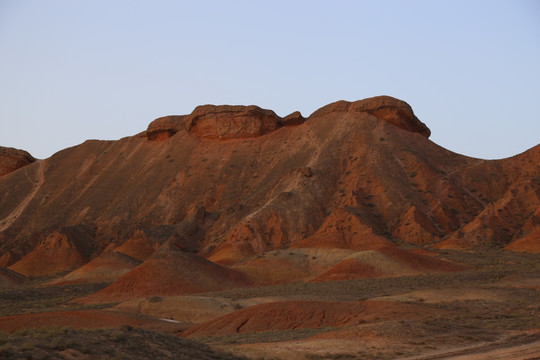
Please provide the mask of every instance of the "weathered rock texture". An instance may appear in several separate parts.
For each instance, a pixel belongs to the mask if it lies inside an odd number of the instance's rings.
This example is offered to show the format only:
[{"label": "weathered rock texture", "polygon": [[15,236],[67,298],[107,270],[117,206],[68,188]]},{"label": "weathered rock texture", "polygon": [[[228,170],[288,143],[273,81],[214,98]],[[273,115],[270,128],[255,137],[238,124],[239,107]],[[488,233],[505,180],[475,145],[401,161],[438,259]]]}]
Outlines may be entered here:
[{"label": "weathered rock texture", "polygon": [[189,131],[197,136],[202,138],[219,139],[248,138],[260,136],[278,129],[280,119],[272,110],[265,110],[255,106],[229,106],[225,105],[221,106],[206,105],[197,107],[187,119],[186,126]]},{"label": "weathered rock texture", "polygon": [[94,234],[92,230],[80,226],[75,227],[64,227],[51,233],[44,239],[30,252],[19,261],[12,265],[10,269],[26,276],[35,276],[56,274],[63,271],[73,269],[83,265],[89,260],[93,243]]},{"label": "weathered rock texture", "polygon": [[[145,296],[160,287],[166,294],[175,294],[178,285],[192,292],[219,288],[218,284],[204,281],[187,271],[168,278],[162,271],[176,266],[195,267],[210,277],[231,267],[247,274],[252,283],[276,283],[288,280],[282,273],[268,275],[279,262],[295,272],[290,279],[311,281],[327,271],[326,277],[350,278],[349,269],[362,268],[369,277],[370,259],[390,263],[420,258],[377,248],[391,249],[402,244],[454,249],[493,247],[524,251],[538,251],[540,216],[540,145],[511,158],[491,161],[471,158],[445,150],[428,139],[429,131],[405,102],[385,96],[353,102],[337,101],[318,110],[305,120],[297,112],[281,120],[274,112],[253,106],[200,106],[187,116],[168,116],[151,122],[145,136],[127,137],[117,141],[90,141],[59,152],[47,159],[27,165],[25,169],[0,178],[0,261],[15,271],[27,275],[48,275],[82,266],[92,260],[98,259],[72,276],[79,277],[93,269],[114,265],[106,251],[115,251],[143,262],[130,270],[131,263],[118,264],[125,273],[104,293],[108,296]],[[157,255],[163,245],[173,243],[177,249],[164,258]],[[440,271],[456,268],[422,259]],[[270,260],[267,254],[285,250],[296,254],[289,257],[279,254]],[[397,272],[374,271],[375,276],[394,276]],[[358,253],[378,250],[372,258]],[[410,270],[414,273],[428,271],[429,266]],[[326,259],[324,265],[305,258]],[[165,284],[151,282],[158,275]],[[328,256],[339,249],[343,256]],[[48,259],[46,264],[38,264],[38,259]],[[140,288],[140,293],[126,291]],[[355,252],[346,262],[337,265]]]},{"label": "weathered rock texture", "polygon": [[0,176],[2,176],[12,172],[37,160],[26,151],[17,149],[4,147],[0,147]]},{"label": "weathered rock texture", "polygon": [[[266,110],[256,106],[204,105],[196,108],[190,115],[182,116],[168,116],[156,119],[149,126],[147,130],[147,136],[149,140],[164,140],[181,130],[185,130],[201,138],[216,139],[250,138],[260,136],[266,134],[275,130],[282,125],[280,117],[270,110]],[[286,120],[287,125],[292,125],[301,123],[300,119],[302,115],[294,113],[289,116]]]},{"label": "weathered rock texture", "polygon": [[428,138],[431,134],[430,129],[415,116],[411,107],[406,102],[387,96],[379,96],[354,102],[340,101],[330,104],[316,111],[311,117],[323,116],[332,113],[338,113],[342,112],[349,113],[353,113],[364,112],[390,123],[405,130],[419,133]]},{"label": "weathered rock texture", "polygon": [[185,116],[167,116],[158,118],[150,123],[147,129],[146,133],[149,140],[158,141],[167,139],[172,136],[180,130],[184,130],[184,122]]},{"label": "weathered rock texture", "polygon": [[[257,106],[203,105],[196,108],[190,115],[180,116],[167,116],[156,119],[148,126],[147,135],[148,140],[164,140],[182,130],[186,130],[201,138],[218,139],[246,138],[257,137],[272,132],[282,126],[295,126],[303,124],[306,119],[297,111],[290,114],[282,119],[271,110],[262,109]],[[353,113],[363,112],[379,118],[405,130],[417,132],[429,138],[430,130],[414,114],[412,109],[406,102],[387,96],[379,96],[354,102],[340,101],[328,105],[314,112],[311,117],[323,116],[327,114],[344,112]]]}]

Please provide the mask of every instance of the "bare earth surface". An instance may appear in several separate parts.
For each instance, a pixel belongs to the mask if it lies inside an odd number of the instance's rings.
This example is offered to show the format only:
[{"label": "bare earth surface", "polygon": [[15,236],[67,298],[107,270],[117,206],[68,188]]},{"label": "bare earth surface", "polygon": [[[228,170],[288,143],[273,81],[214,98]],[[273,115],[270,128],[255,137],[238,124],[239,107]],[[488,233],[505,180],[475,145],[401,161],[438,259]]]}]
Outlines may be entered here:
[{"label": "bare earth surface", "polygon": [[540,145],[507,159],[483,160],[452,153],[429,140],[430,130],[403,101],[385,95],[353,102],[341,101],[326,105],[307,117],[295,112],[282,118],[272,111],[255,106],[203,105],[190,114],[165,116],[152,121],[144,132],[115,141],[90,140],[37,161],[24,151],[0,147],[0,358],[103,359],[131,358],[242,359],[531,359],[540,358]]}]

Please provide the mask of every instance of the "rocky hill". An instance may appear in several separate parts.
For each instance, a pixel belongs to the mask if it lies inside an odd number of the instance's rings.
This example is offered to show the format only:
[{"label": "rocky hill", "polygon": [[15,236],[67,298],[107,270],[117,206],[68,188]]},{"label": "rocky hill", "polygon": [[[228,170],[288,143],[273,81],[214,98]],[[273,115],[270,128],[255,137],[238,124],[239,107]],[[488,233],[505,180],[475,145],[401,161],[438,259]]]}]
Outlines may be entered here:
[{"label": "rocky hill", "polygon": [[[278,265],[296,269],[290,279],[312,280],[351,276],[343,269],[352,264],[367,274],[395,274],[400,269],[377,269],[396,257],[427,265],[406,265],[415,271],[455,271],[453,264],[434,263],[429,255],[418,253],[411,258],[389,248],[418,248],[461,249],[506,247],[513,250],[539,252],[540,221],[540,145],[512,158],[491,161],[467,157],[448,151],[429,140],[430,129],[415,116],[409,104],[385,95],[354,102],[340,101],[324,106],[305,119],[298,111],[284,118],[256,106],[199,106],[189,115],[163,117],[152,121],[145,132],[115,141],[90,140],[59,152],[47,159],[35,161],[29,154],[23,167],[0,175],[0,265],[26,276],[50,275],[87,266],[67,280],[86,281],[82,274],[93,273],[92,264],[119,265],[117,289],[144,276],[145,269],[155,269],[164,251],[174,245],[174,256],[183,264],[196,264],[215,276],[221,266],[228,267],[222,276],[237,284],[248,285],[240,271],[251,279],[252,284],[268,282],[268,273]],[[269,265],[255,270],[254,261]],[[294,255],[271,255],[286,250]],[[164,286],[168,296],[174,293],[169,286]],[[275,281],[284,282],[288,279],[277,276]]]}]

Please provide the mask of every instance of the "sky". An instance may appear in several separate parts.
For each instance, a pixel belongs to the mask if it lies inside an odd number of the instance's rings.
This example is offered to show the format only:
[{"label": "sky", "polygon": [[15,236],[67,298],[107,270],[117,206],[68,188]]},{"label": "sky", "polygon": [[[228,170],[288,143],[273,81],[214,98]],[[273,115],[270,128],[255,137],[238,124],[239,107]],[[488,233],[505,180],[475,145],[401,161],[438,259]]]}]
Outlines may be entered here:
[{"label": "sky", "polygon": [[282,117],[298,109],[305,117],[324,105],[341,99],[352,101],[379,95],[389,95],[409,102],[416,115],[432,130],[431,140],[452,151],[469,156],[488,159],[504,158],[520,153],[540,143],[540,0],[481,1],[437,0],[319,1],[315,0],[231,1],[41,0],[0,0],[0,145],[27,150],[37,158],[46,158],[63,149],[91,139],[112,140],[142,132],[152,120],[163,115],[187,114],[200,104],[226,104],[255,105],[271,109]]}]

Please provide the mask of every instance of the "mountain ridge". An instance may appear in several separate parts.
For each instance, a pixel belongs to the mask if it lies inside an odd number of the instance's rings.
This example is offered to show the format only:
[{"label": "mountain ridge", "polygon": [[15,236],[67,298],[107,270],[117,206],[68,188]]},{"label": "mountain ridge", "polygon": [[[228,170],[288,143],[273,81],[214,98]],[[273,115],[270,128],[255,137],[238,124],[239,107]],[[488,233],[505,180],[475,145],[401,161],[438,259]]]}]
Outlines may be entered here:
[{"label": "mountain ridge", "polygon": [[90,229],[93,237],[81,262],[93,260],[108,249],[121,246],[142,230],[151,243],[163,244],[172,238],[185,251],[225,266],[233,265],[267,252],[292,248],[339,248],[360,251],[384,245],[424,246],[451,249],[469,249],[477,247],[509,247],[515,250],[534,251],[540,219],[540,145],[514,157],[498,160],[481,160],[453,153],[428,140],[431,131],[415,116],[408,103],[386,96],[351,102],[340,101],[324,106],[305,119],[298,112],[281,119],[273,111],[251,106],[200,106],[189,115],[171,116],[155,119],[145,132],[115,141],[90,140],[0,177],[0,221],[10,220],[0,233],[0,253],[7,266],[18,269],[49,235],[67,226],[76,229]]}]

